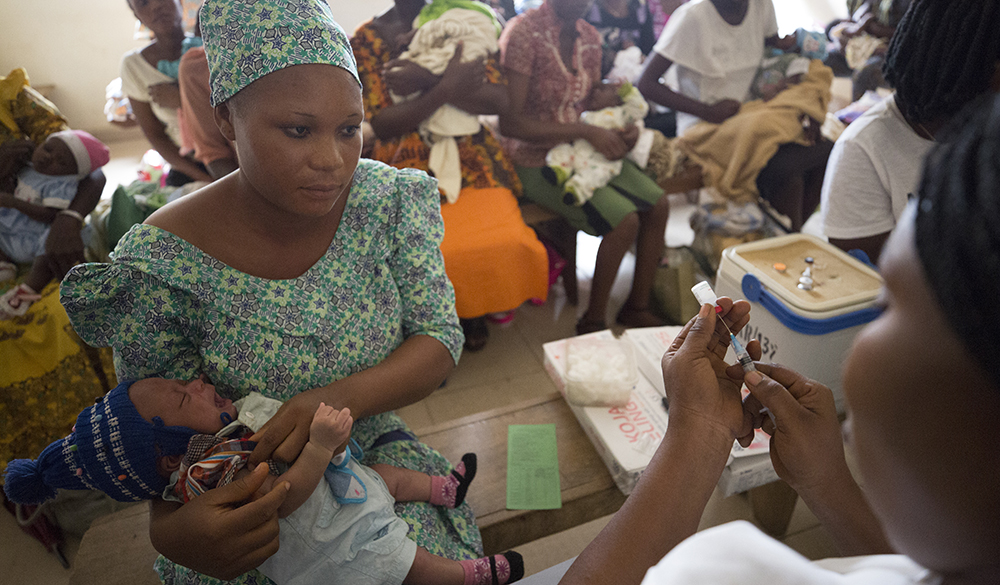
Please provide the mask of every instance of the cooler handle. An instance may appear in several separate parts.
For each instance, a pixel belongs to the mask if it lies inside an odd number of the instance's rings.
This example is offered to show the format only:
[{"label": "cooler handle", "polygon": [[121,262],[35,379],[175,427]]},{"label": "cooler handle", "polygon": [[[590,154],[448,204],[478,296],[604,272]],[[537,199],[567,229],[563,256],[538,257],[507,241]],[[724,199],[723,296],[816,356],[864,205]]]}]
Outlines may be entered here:
[{"label": "cooler handle", "polygon": [[757,276],[748,273],[742,277],[742,291],[747,300],[760,304],[772,314],[787,328],[798,333],[809,335],[820,335],[868,323],[878,317],[881,312],[880,308],[872,307],[861,309],[833,317],[822,319],[813,319],[796,314],[786,307],[784,303],[764,288]]},{"label": "cooler handle", "polygon": [[860,261],[867,266],[877,271],[878,271],[878,267],[872,262],[866,252],[858,248],[850,250],[847,253],[854,258]]}]

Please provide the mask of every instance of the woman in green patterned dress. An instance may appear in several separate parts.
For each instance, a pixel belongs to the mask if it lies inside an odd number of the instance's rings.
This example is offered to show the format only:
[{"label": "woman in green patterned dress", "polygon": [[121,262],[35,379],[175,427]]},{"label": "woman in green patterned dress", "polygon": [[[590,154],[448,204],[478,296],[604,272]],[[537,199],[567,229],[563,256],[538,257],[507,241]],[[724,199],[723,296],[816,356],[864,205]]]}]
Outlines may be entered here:
[{"label": "woman in green patterned dress", "polygon": [[[251,464],[270,458],[292,461],[306,442],[311,416],[320,401],[359,414],[353,437],[364,447],[363,464],[388,463],[439,475],[451,469],[444,457],[415,440],[392,409],[418,401],[438,387],[457,362],[463,341],[439,247],[443,232],[436,183],[420,171],[395,169],[360,157],[363,110],[360,85],[349,43],[323,0],[208,0],[202,8],[201,22],[211,74],[212,100],[221,131],[236,144],[240,170],[160,210],[121,239],[111,264],[89,264],[76,268],[63,283],[62,300],[78,332],[92,344],[113,346],[118,376],[124,380],[148,377],[191,378],[203,371],[228,399],[256,391],[287,402],[262,431]],[[155,566],[165,582],[210,583],[239,576],[241,584],[267,582],[254,568],[277,549],[277,491],[245,505],[257,486],[240,481],[182,506],[161,501],[153,503],[150,536],[161,557]],[[468,504],[453,511],[409,502],[395,509],[411,526],[411,539],[435,554],[455,559],[481,557],[483,547]]]}]

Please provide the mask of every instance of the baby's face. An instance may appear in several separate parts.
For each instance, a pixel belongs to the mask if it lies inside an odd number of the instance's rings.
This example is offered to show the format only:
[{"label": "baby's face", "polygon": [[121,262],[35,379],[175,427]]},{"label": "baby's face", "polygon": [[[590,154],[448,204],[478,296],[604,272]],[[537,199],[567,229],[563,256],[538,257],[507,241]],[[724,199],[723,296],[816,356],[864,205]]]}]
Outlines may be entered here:
[{"label": "baby's face", "polygon": [[79,170],[75,157],[67,144],[58,138],[50,137],[34,150],[32,157],[32,165],[37,172],[51,176],[76,175]]},{"label": "baby's face", "polygon": [[616,84],[604,83],[593,87],[587,103],[588,109],[593,110],[598,110],[622,105],[622,101],[617,92],[619,87]]},{"label": "baby's face", "polygon": [[129,396],[139,413],[146,421],[153,422],[154,417],[159,417],[165,426],[183,426],[204,434],[214,434],[226,426],[221,417],[223,413],[229,414],[229,420],[236,420],[238,413],[232,401],[218,396],[214,386],[203,377],[188,381],[158,378],[149,378],[135,382],[129,389]]}]

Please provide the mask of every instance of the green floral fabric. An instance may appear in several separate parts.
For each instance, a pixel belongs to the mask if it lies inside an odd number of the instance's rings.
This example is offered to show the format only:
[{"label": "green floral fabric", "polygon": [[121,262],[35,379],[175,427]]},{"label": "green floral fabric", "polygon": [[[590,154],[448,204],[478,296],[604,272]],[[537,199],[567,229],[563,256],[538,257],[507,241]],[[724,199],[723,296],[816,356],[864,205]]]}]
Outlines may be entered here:
[{"label": "green floral fabric", "polygon": [[334,20],[328,3],[321,0],[207,0],[200,10],[200,24],[210,71],[211,103],[214,106],[227,100],[252,82],[274,71],[297,64],[329,64],[345,69],[360,83],[354,57],[346,34]]},{"label": "green floral fabric", "polygon": [[[79,335],[93,345],[113,347],[118,378],[125,380],[149,377],[190,378],[204,371],[222,395],[235,400],[253,390],[280,401],[376,365],[412,335],[428,335],[444,343],[457,363],[464,340],[454,308],[454,292],[445,272],[439,245],[444,232],[436,183],[424,173],[410,169],[399,170],[364,158],[359,164],[341,223],[327,254],[302,276],[291,280],[267,280],[239,272],[162,229],[137,224],[121,240],[110,264],[85,264],[72,269],[62,284],[62,301]],[[433,553],[456,559],[480,557],[483,548],[471,508],[441,509],[425,503],[397,504],[397,513],[409,523],[413,540]],[[385,413],[357,421],[352,434],[365,451],[364,464],[389,463],[436,474],[448,474],[452,466],[438,453],[415,441],[396,441],[372,448],[377,438],[392,430],[408,430],[396,414]],[[160,558],[156,567],[165,583],[218,583]],[[237,583],[268,582],[256,572],[243,576]]]}]

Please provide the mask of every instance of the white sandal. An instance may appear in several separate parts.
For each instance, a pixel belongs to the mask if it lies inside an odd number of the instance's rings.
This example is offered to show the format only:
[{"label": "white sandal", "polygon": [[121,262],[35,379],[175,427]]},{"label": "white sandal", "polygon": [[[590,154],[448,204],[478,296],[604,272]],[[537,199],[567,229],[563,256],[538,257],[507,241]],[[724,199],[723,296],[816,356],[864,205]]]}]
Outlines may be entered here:
[{"label": "white sandal", "polygon": [[30,306],[36,301],[42,299],[41,295],[37,293],[27,285],[22,283],[4,293],[0,298],[0,320],[4,320],[22,316],[27,313]]}]

